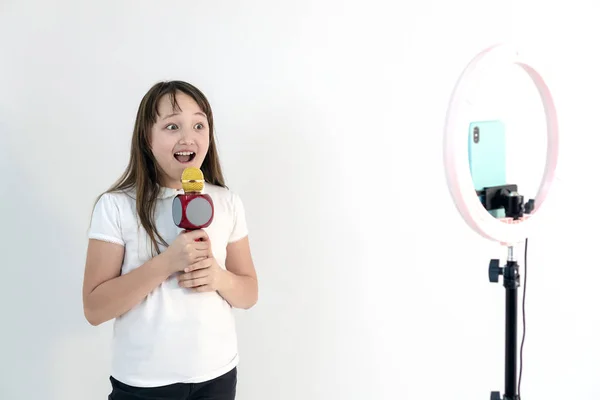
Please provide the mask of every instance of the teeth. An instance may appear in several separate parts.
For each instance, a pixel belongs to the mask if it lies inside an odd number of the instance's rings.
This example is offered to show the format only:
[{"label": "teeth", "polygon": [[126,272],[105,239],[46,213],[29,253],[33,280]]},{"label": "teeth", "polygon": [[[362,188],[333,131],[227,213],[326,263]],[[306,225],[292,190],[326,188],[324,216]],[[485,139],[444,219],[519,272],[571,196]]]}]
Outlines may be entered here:
[{"label": "teeth", "polygon": [[188,156],[194,154],[194,152],[176,152],[175,154],[177,155]]}]

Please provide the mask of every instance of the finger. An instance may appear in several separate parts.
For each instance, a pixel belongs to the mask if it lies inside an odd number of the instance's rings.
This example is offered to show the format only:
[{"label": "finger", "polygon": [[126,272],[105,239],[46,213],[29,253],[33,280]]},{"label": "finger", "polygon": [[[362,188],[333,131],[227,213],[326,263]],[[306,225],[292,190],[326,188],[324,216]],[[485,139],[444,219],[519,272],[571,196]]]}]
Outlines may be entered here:
[{"label": "finger", "polygon": [[210,280],[209,277],[202,277],[204,278],[199,278],[182,281],[178,282],[180,287],[188,288],[192,288],[200,286],[209,284]]},{"label": "finger", "polygon": [[205,260],[210,257],[210,251],[206,249],[204,250],[194,250],[192,261],[195,263]]},{"label": "finger", "polygon": [[193,279],[202,278],[206,277],[210,275],[210,273],[209,269],[200,269],[190,272],[181,274],[178,278],[179,281],[189,280]]},{"label": "finger", "polygon": [[184,269],[185,274],[186,273],[197,270],[202,269],[210,268],[211,265],[212,267],[212,259],[210,258],[206,258],[196,262],[190,266]]},{"label": "finger", "polygon": [[208,235],[205,230],[201,229],[197,229],[197,230],[190,231],[185,234],[192,240],[199,241],[197,240],[204,241],[208,241]]},{"label": "finger", "polygon": [[195,249],[199,251],[208,250],[210,247],[209,243],[205,241],[201,241],[203,242],[194,242],[193,247]]}]

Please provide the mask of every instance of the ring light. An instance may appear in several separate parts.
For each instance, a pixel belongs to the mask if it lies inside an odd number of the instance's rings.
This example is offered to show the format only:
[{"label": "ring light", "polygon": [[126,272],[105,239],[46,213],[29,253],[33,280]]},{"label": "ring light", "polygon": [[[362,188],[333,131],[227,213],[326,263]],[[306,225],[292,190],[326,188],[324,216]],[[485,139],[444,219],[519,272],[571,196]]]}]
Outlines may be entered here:
[{"label": "ring light", "polygon": [[[549,89],[540,74],[513,49],[506,45],[497,45],[486,49],[473,58],[461,74],[454,88],[447,111],[444,135],[444,163],[447,183],[455,204],[462,217],[469,226],[483,237],[508,245],[522,241],[528,237],[536,220],[535,214],[545,201],[555,176],[558,157],[558,127],[556,109]],[[473,185],[469,167],[466,140],[466,134],[470,122],[464,110],[466,108],[467,94],[474,83],[477,71],[493,64],[506,65],[516,64],[526,72],[535,85],[541,98],[546,116],[547,138],[546,163],[542,180],[535,198],[535,207],[531,214],[516,220],[508,218],[499,219],[494,217],[483,207]]]}]

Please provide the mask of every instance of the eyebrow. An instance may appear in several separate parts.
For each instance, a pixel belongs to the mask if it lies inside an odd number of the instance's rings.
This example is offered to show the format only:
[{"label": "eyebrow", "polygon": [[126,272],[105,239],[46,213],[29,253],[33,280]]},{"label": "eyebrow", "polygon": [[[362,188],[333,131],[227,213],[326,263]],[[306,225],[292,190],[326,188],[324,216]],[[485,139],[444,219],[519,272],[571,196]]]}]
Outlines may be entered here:
[{"label": "eyebrow", "polygon": [[[177,115],[181,114],[180,112],[177,112],[170,114],[162,118],[164,120],[174,116]],[[205,117],[203,118],[207,118],[207,116],[205,114],[201,112],[198,112],[193,115],[199,115]]]}]

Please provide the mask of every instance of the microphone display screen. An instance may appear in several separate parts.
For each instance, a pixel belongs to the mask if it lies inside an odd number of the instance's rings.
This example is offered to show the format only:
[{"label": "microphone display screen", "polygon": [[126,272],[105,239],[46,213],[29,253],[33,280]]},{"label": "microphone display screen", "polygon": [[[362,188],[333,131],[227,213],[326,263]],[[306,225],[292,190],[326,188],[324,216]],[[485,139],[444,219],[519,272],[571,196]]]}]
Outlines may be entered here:
[{"label": "microphone display screen", "polygon": [[212,215],[212,207],[210,203],[203,197],[196,197],[189,202],[186,208],[186,217],[192,224],[197,226],[201,226],[207,223],[211,219]]},{"label": "microphone display screen", "polygon": [[183,218],[183,208],[181,200],[178,196],[173,201],[172,208],[172,212],[173,220],[178,227],[181,223]]}]

